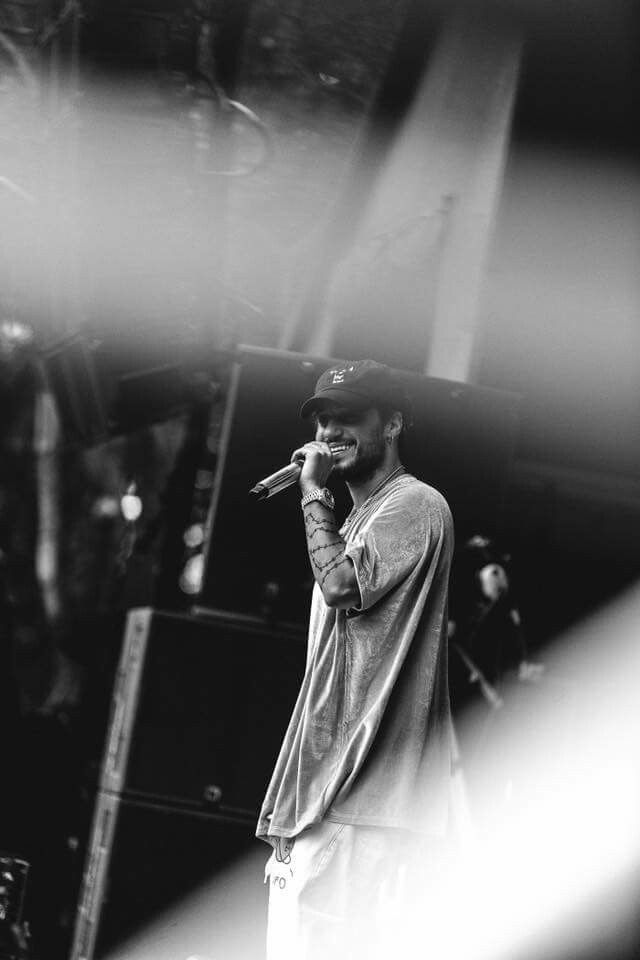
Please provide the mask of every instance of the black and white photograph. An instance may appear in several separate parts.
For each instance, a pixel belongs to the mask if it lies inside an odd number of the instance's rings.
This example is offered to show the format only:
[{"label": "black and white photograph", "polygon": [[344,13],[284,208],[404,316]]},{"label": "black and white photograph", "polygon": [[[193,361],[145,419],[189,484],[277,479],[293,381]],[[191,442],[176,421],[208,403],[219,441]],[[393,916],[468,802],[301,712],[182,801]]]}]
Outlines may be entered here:
[{"label": "black and white photograph", "polygon": [[634,0],[0,0],[0,891],[0,960],[634,960],[640,952],[640,14]]}]

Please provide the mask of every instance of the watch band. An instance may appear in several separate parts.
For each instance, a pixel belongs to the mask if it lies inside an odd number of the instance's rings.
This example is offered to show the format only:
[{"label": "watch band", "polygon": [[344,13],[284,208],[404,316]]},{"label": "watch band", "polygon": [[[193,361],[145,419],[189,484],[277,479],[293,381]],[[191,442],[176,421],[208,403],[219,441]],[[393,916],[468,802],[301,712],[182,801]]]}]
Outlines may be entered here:
[{"label": "watch band", "polygon": [[334,510],[335,504],[333,494],[326,488],[316,488],[311,490],[302,497],[301,504],[301,508],[312,502],[318,501],[322,503],[329,509]]}]

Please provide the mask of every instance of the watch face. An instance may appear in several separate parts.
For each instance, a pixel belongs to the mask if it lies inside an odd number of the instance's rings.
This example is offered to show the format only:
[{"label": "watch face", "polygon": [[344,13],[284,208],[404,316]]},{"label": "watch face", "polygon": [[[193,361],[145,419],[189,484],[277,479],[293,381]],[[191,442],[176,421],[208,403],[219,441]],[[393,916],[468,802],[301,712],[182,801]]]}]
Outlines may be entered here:
[{"label": "watch face", "polygon": [[322,492],[323,496],[322,497],[323,501],[329,508],[333,510],[335,506],[335,502],[334,498],[332,494],[329,490],[325,488]]},{"label": "watch face", "polygon": [[323,503],[332,511],[335,507],[335,501],[331,492],[326,487],[321,489],[318,489],[309,494],[303,499],[303,503],[309,503],[315,501]]}]

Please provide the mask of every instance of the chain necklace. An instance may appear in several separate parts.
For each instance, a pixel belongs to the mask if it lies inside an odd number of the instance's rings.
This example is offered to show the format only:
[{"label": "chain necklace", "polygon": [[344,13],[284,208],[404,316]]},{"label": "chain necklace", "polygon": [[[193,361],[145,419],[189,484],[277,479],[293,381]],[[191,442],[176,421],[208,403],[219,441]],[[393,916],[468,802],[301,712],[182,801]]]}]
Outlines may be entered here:
[{"label": "chain necklace", "polygon": [[349,532],[364,510],[371,502],[374,497],[392,480],[405,473],[404,467],[400,464],[376,486],[357,509],[354,507],[344,522],[345,532]]}]

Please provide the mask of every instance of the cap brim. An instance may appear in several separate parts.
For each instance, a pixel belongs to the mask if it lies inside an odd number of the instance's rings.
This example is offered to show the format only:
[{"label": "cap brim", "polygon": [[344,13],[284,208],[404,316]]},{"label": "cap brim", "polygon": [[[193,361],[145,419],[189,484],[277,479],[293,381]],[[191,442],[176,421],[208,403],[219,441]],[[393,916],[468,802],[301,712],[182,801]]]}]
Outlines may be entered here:
[{"label": "cap brim", "polygon": [[324,391],[320,394],[312,396],[303,403],[300,409],[300,417],[306,419],[314,413],[330,404],[339,404],[350,409],[357,410],[365,410],[371,407],[374,402],[371,398],[365,397],[343,389],[333,389]]}]

